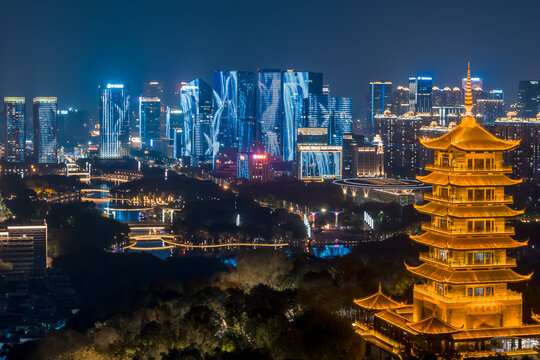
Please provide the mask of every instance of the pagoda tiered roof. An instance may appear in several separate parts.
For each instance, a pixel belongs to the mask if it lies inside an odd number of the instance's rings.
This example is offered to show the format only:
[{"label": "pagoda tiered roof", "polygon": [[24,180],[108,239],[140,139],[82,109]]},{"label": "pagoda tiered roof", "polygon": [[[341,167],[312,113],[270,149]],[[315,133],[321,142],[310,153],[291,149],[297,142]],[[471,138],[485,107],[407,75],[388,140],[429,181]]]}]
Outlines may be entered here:
[{"label": "pagoda tiered roof", "polygon": [[496,217],[511,217],[523,214],[525,210],[514,210],[503,204],[498,204],[489,206],[451,205],[445,205],[432,202],[430,202],[424,205],[414,205],[415,209],[419,212],[443,217],[448,216],[462,218]]},{"label": "pagoda tiered roof", "polygon": [[431,231],[428,231],[418,236],[410,235],[411,239],[422,244],[442,249],[466,250],[483,249],[500,249],[515,248],[525,246],[529,243],[527,242],[519,242],[508,235],[497,234],[489,235],[449,235],[441,233],[435,233]]},{"label": "pagoda tiered roof", "polygon": [[478,124],[472,116],[466,116],[462,118],[461,123],[452,130],[439,138],[432,139],[420,138],[421,144],[430,149],[443,150],[447,150],[452,147],[465,151],[507,151],[513,149],[519,145],[520,140],[512,140],[508,141],[500,139],[493,135]]},{"label": "pagoda tiered roof", "polygon": [[516,337],[533,336],[537,337],[540,333],[540,325],[533,324],[535,325],[524,325],[512,327],[482,328],[478,329],[464,330],[460,332],[453,334],[452,337],[455,341],[459,341],[479,339],[493,338],[502,337],[507,338]]},{"label": "pagoda tiered roof", "polygon": [[382,310],[395,309],[406,305],[393,300],[388,296],[386,296],[382,291],[380,283],[378,291],[374,294],[361,299],[355,299],[354,302],[361,307],[370,310]]},{"label": "pagoda tiered roof", "polygon": [[426,335],[438,335],[449,334],[456,333],[462,330],[453,326],[447,323],[440,319],[436,315],[432,315],[420,321],[412,323],[408,323],[407,326],[418,333]]},{"label": "pagoda tiered roof", "polygon": [[415,176],[418,180],[424,183],[443,186],[453,185],[458,186],[510,186],[518,184],[522,182],[522,179],[511,179],[503,174],[472,174],[450,175],[437,172],[431,172],[430,174],[423,176]]},{"label": "pagoda tiered roof", "polygon": [[469,284],[492,283],[501,283],[525,281],[531,278],[532,274],[525,275],[521,275],[508,268],[469,269],[457,270],[434,265],[430,263],[423,263],[420,265],[415,267],[405,264],[406,268],[411,272],[422,277],[438,282],[442,282],[452,284]]},{"label": "pagoda tiered roof", "polygon": [[375,318],[376,317],[389,323],[405,331],[407,331],[415,335],[419,335],[416,331],[407,326],[409,321],[408,319],[401,315],[393,311],[385,310],[375,314]]}]

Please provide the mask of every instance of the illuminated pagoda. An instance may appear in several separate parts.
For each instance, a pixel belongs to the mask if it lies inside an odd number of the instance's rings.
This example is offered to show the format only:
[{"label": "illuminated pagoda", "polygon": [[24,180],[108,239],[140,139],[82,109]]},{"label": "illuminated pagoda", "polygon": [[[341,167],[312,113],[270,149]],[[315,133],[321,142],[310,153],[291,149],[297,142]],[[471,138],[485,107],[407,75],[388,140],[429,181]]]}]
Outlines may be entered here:
[{"label": "illuminated pagoda", "polygon": [[[507,250],[528,245],[512,239],[513,229],[506,225],[506,218],[524,213],[510,208],[512,197],[504,194],[505,187],[522,182],[506,177],[512,167],[503,165],[503,153],[515,149],[520,141],[504,141],[494,136],[477,123],[472,114],[473,103],[469,68],[465,101],[465,113],[460,125],[437,139],[420,139],[421,144],[434,151],[434,163],[425,166],[430,174],[416,177],[422,182],[432,185],[432,192],[425,195],[426,205],[415,206],[419,212],[430,216],[430,222],[422,224],[422,235],[411,237],[414,241],[428,247],[428,251],[420,253],[420,266],[405,265],[409,271],[423,279],[423,283],[414,285],[413,305],[401,304],[385,296],[380,289],[376,295],[379,303],[386,306],[373,307],[370,301],[375,295],[354,301],[358,308],[354,327],[366,342],[366,358],[384,357],[384,352],[400,357],[410,354],[418,356],[426,352],[440,355],[470,357],[484,357],[497,354],[513,356],[538,355],[540,324],[523,324],[522,294],[509,289],[507,285],[531,279],[532,274],[522,275],[514,271],[516,260],[507,256]],[[533,318],[540,323],[540,316],[533,314]]]}]

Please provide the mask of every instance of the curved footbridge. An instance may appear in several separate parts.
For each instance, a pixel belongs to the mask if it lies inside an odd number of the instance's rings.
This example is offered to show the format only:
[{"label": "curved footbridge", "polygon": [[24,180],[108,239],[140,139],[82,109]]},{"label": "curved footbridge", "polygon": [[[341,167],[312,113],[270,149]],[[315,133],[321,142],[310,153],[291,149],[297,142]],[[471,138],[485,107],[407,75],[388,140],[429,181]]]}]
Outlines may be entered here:
[{"label": "curved footbridge", "polygon": [[[144,235],[134,235],[130,236],[130,243],[124,247],[124,250],[129,249],[133,250],[150,251],[171,249],[175,247],[189,248],[192,249],[198,248],[203,249],[217,248],[234,247],[281,247],[288,246],[289,242],[269,243],[245,243],[241,242],[235,243],[207,244],[197,245],[185,242],[177,241],[178,237],[173,235],[153,234],[146,234]],[[150,241],[159,241],[163,242],[163,246],[157,247],[146,247],[136,246],[141,242],[147,242]]]}]

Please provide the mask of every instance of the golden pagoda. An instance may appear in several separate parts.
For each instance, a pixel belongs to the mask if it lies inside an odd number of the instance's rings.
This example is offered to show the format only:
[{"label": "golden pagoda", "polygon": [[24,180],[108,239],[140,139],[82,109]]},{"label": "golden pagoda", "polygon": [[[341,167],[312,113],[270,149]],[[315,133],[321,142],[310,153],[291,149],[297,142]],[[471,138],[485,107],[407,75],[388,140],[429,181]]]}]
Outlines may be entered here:
[{"label": "golden pagoda", "polygon": [[522,294],[508,289],[508,284],[528,280],[533,274],[522,275],[515,272],[516,260],[507,256],[507,250],[527,245],[512,238],[513,229],[506,224],[506,218],[524,213],[508,207],[513,201],[511,196],[505,195],[504,187],[522,182],[509,178],[506,174],[511,172],[511,167],[503,165],[503,152],[515,149],[520,141],[505,141],[497,138],[478,124],[472,114],[473,103],[469,67],[465,100],[465,113],[460,124],[451,131],[436,139],[420,139],[421,144],[434,151],[434,163],[425,166],[430,173],[417,179],[432,186],[432,192],[425,195],[426,205],[415,206],[419,212],[430,216],[430,221],[422,225],[423,234],[410,237],[416,242],[427,246],[428,250],[419,254],[420,266],[405,265],[408,270],[423,279],[423,283],[414,285],[412,305],[395,306],[376,313],[363,305],[362,299],[354,302],[360,307],[356,330],[366,341],[389,353],[398,354],[426,351],[437,353],[453,351],[465,356],[488,356],[496,352],[511,355],[536,355],[540,336],[540,325],[524,325],[522,321]]}]

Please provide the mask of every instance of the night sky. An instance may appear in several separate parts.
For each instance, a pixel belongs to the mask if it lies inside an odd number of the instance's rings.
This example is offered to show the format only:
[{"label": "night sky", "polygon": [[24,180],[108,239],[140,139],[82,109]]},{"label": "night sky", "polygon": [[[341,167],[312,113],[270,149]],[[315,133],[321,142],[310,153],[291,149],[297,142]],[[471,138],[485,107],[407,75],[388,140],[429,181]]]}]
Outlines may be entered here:
[{"label": "night sky", "polygon": [[0,61],[0,96],[27,96],[27,101],[34,96],[59,96],[59,107],[72,107],[97,112],[98,96],[97,85],[101,82],[125,82],[133,90],[132,95],[139,95],[144,81],[163,81],[172,88],[174,81],[188,81],[198,76],[210,82],[214,69],[255,70],[260,67],[317,71],[324,73],[325,82],[331,84],[331,93],[336,96],[351,96],[355,105],[355,117],[361,116],[369,81],[386,79],[405,86],[409,75],[432,74],[436,86],[458,86],[466,71],[466,63],[470,59],[473,74],[484,77],[484,89],[503,88],[509,104],[516,101],[518,80],[540,78],[540,0],[496,1],[445,1],[279,0],[230,1],[200,0],[184,1],[146,0],[39,1],[3,0],[0,15],[1,52]]}]

